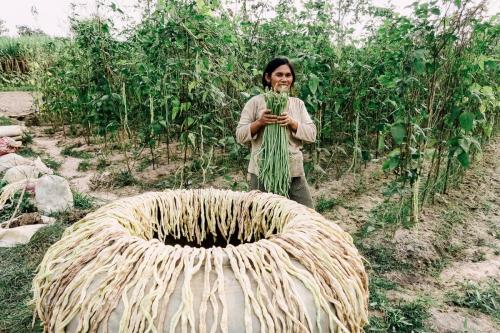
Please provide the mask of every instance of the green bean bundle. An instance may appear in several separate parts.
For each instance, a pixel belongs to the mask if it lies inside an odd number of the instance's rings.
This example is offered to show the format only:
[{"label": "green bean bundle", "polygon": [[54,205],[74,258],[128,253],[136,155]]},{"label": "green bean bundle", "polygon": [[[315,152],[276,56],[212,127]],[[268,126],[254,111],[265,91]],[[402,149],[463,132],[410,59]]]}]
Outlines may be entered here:
[{"label": "green bean bundle", "polygon": [[[278,124],[270,124],[265,127],[263,135],[263,142],[258,154],[259,180],[263,185],[265,190],[277,194],[288,197],[288,193],[290,188],[290,178],[289,155],[287,133],[287,128]],[[283,91],[281,92],[268,91],[265,95],[266,105],[273,115],[280,115],[286,107],[288,102],[288,93]]]}]

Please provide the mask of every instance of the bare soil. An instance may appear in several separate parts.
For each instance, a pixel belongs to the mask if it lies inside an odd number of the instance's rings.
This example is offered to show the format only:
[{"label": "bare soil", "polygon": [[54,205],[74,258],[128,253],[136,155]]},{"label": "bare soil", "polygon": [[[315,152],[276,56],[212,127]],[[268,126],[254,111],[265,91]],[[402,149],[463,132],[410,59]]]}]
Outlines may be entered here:
[{"label": "bare soil", "polygon": [[14,118],[22,118],[34,112],[33,103],[33,95],[29,92],[22,92],[14,91],[12,92],[0,92],[0,115],[9,117]]}]

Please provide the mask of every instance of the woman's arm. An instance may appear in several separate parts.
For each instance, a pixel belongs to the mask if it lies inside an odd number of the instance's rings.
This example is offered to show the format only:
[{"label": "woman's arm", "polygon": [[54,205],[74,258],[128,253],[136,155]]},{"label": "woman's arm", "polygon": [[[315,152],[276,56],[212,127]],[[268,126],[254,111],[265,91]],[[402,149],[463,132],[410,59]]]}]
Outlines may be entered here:
[{"label": "woman's arm", "polygon": [[253,100],[248,101],[243,110],[236,131],[236,139],[238,143],[243,144],[248,142],[257,138],[257,135],[262,128],[269,124],[276,123],[278,118],[277,116],[270,114],[270,110],[266,109],[260,110],[257,112],[258,116],[256,120],[254,114],[256,113],[253,111],[256,106]]},{"label": "woman's arm", "polygon": [[305,143],[311,143],[315,142],[317,132],[316,127],[313,121],[307,111],[305,105],[303,101],[299,100],[299,119],[295,120],[287,115],[285,116],[291,119],[287,124],[290,128],[292,133],[291,133],[293,137],[302,141]]}]

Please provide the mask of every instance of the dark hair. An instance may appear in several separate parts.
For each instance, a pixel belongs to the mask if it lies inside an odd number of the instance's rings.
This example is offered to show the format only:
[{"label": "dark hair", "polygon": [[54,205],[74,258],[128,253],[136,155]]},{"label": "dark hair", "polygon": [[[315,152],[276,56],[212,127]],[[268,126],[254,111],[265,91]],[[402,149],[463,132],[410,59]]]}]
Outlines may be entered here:
[{"label": "dark hair", "polygon": [[263,73],[262,78],[262,83],[264,88],[271,88],[271,84],[266,81],[266,74],[271,75],[276,69],[277,68],[282,65],[288,65],[292,74],[293,79],[292,80],[292,87],[295,80],[295,74],[293,66],[290,61],[286,58],[275,58],[268,63]]}]

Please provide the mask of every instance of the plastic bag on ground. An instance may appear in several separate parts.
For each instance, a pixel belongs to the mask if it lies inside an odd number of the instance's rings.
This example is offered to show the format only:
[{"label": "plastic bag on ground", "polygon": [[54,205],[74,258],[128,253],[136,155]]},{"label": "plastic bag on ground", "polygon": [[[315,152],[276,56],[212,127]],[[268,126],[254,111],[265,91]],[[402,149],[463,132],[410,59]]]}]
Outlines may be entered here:
[{"label": "plastic bag on ground", "polygon": [[53,171],[44,164],[39,157],[29,165],[23,165],[15,166],[7,170],[4,175],[3,180],[10,184],[11,183],[18,182],[24,180],[30,180],[37,179],[40,175],[49,174],[53,174]]},{"label": "plastic bag on ground", "polygon": [[68,181],[60,176],[52,175],[45,175],[37,180],[35,187],[35,204],[39,212],[46,214],[62,211],[73,208],[73,196]]},{"label": "plastic bag on ground", "polygon": [[5,126],[0,126],[0,137],[16,137],[21,136],[26,132],[26,128],[25,126],[17,125],[7,125]]},{"label": "plastic bag on ground", "polygon": [[15,140],[9,137],[4,137],[0,138],[0,156],[16,152],[17,151],[20,146],[21,148],[22,143]]},{"label": "plastic bag on ground", "polygon": [[2,156],[0,156],[0,172],[2,172],[15,166],[24,165],[28,165],[32,163],[32,161],[26,158],[14,153],[10,153]]},{"label": "plastic bag on ground", "polygon": [[13,228],[3,229],[5,228],[0,228],[0,247],[12,247],[20,244],[24,244],[28,243],[34,234],[40,229],[48,224],[33,224],[31,225],[25,225]]}]

